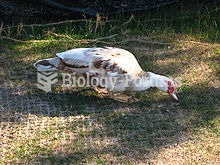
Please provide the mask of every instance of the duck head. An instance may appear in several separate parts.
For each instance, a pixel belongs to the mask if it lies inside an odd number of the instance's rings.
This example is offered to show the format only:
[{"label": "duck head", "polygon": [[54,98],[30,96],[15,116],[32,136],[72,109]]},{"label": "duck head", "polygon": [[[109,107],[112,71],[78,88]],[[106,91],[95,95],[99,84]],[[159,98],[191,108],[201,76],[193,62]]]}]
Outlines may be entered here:
[{"label": "duck head", "polygon": [[166,77],[164,78],[163,78],[160,80],[161,82],[158,87],[161,91],[163,91],[167,93],[174,99],[177,101],[178,101],[178,98],[176,94],[176,88],[173,80],[170,79]]},{"label": "duck head", "polygon": [[178,101],[178,98],[176,94],[176,88],[173,80],[165,76],[157,75],[158,74],[153,74],[154,86],[161,90],[162,91],[166,92],[167,93],[174,99],[177,101]]}]

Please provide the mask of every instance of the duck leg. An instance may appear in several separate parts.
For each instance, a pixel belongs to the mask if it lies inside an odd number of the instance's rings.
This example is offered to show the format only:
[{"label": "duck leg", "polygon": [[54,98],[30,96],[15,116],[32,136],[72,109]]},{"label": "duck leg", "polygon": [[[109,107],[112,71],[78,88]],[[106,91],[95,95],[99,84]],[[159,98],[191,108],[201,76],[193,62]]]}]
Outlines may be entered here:
[{"label": "duck leg", "polygon": [[104,89],[106,88],[101,88],[95,87],[94,89],[97,93],[101,95],[102,98],[104,98],[108,97],[120,102],[135,102],[140,101],[132,96],[129,96],[123,93],[118,92],[116,93],[109,90]]},{"label": "duck leg", "polygon": [[121,93],[115,93],[111,91],[109,91],[109,97],[117,101],[122,102],[130,102],[132,98],[132,96],[129,96],[125,94]]},{"label": "duck leg", "polygon": [[108,94],[108,92],[105,88],[101,88],[95,87],[94,89],[97,93],[102,94]]},{"label": "duck leg", "polygon": [[109,97],[109,93],[105,88],[101,88],[95,87],[94,90],[101,96],[99,97],[105,98]]},{"label": "duck leg", "polygon": [[129,95],[133,98],[130,99],[130,103],[131,101],[132,103],[140,101],[140,99],[136,97],[136,92],[132,91],[129,91],[125,93]]}]

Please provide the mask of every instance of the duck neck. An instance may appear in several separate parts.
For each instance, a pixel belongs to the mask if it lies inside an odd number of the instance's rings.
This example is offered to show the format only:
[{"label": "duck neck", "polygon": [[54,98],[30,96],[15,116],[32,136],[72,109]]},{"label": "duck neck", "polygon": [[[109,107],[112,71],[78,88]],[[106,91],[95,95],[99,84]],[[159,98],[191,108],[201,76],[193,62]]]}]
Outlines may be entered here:
[{"label": "duck neck", "polygon": [[160,76],[160,75],[150,72],[143,72],[142,75],[139,76],[134,83],[134,88],[133,90],[137,91],[141,91],[146,90],[151,87],[157,87],[157,83]]}]

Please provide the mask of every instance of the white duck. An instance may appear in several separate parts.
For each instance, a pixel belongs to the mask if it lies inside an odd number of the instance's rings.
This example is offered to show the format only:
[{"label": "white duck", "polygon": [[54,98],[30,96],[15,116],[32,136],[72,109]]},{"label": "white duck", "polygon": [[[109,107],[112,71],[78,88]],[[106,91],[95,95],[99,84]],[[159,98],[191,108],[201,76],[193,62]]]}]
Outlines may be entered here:
[{"label": "white duck", "polygon": [[105,81],[104,86],[98,86],[106,89],[111,95],[115,99],[121,101],[128,101],[129,97],[125,95],[121,94],[122,95],[116,94],[117,92],[130,91],[142,91],[146,90],[151,87],[156,87],[162,91],[169,93],[175,100],[178,100],[174,83],[170,78],[150,72],[143,71],[133,54],[126,50],[118,48],[108,47],[103,48],[79,48],[68,50],[64,52],[56,54],[56,57],[37,61],[33,66],[40,72],[60,70],[73,72],[79,75],[83,75],[87,74],[91,77],[96,77],[99,81],[103,77],[108,78]]}]

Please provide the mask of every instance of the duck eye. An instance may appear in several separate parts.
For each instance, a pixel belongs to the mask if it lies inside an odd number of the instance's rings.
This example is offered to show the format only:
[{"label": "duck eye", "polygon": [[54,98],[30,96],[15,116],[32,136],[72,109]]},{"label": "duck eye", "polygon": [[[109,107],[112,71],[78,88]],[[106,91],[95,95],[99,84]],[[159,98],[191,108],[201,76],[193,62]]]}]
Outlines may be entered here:
[{"label": "duck eye", "polygon": [[168,86],[172,86],[170,85],[172,84],[171,81],[169,81],[167,82]]}]

